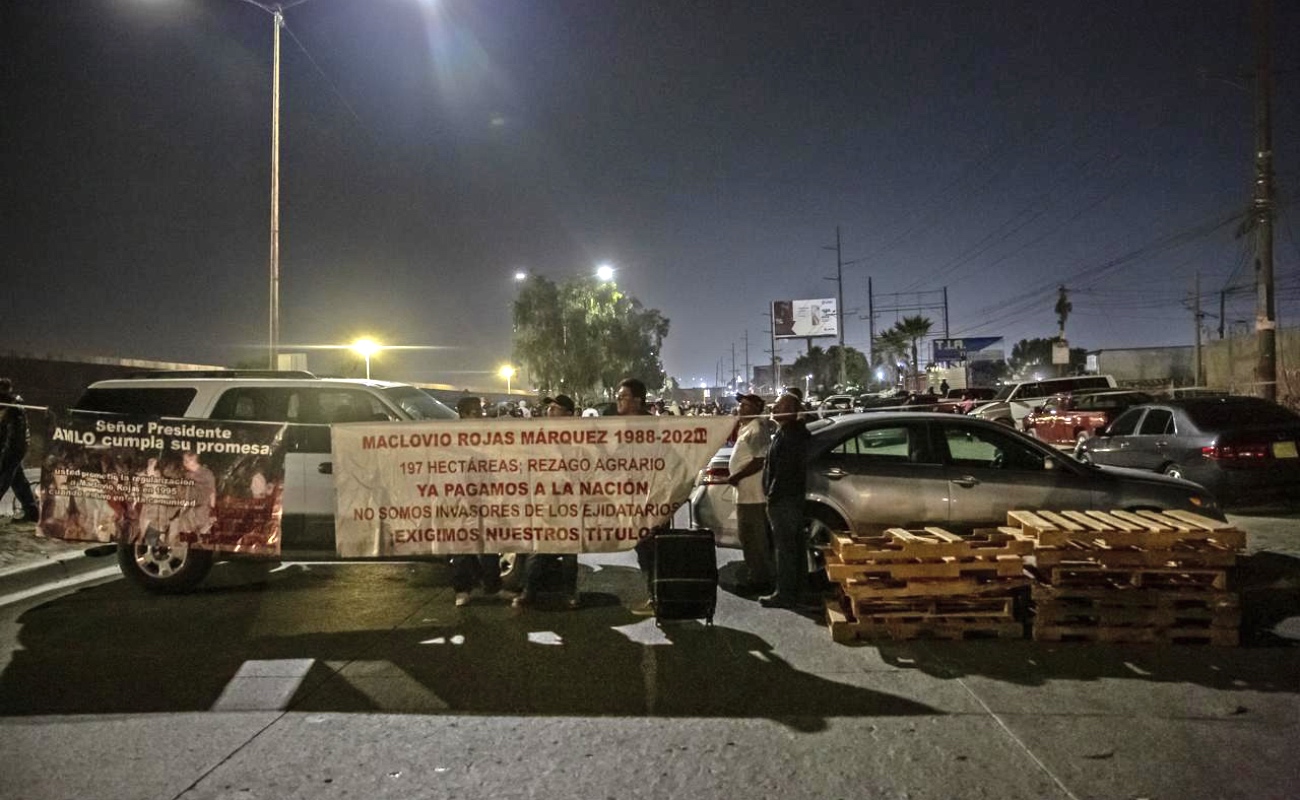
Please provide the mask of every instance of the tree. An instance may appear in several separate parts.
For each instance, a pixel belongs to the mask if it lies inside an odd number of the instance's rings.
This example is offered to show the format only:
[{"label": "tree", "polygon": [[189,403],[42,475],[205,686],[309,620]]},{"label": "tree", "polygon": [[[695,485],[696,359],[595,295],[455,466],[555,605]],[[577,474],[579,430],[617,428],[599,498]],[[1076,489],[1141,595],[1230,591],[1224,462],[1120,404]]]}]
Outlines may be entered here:
[{"label": "tree", "polygon": [[896,323],[894,327],[902,337],[906,338],[910,344],[910,372],[914,383],[919,373],[919,341],[929,334],[933,322],[927,318],[919,315],[911,317],[906,317]]},{"label": "tree", "polygon": [[[811,347],[807,353],[798,357],[791,365],[785,377],[787,385],[797,385],[808,375],[812,375],[811,385],[816,387],[821,394],[828,394],[827,389],[837,387],[842,391],[847,388],[838,384],[840,345],[833,345],[824,350],[817,346]],[[850,386],[863,384],[870,372],[865,354],[847,345],[844,349],[846,377]]]},{"label": "tree", "polygon": [[895,327],[883,331],[877,338],[875,346],[875,352],[880,361],[889,366],[892,384],[897,385],[899,374],[898,364],[900,359],[906,359],[909,348],[909,341],[902,332]]},{"label": "tree", "polygon": [[[1051,370],[1055,369],[1052,363],[1052,349],[1057,339],[1041,338],[1021,340],[1013,346],[1008,363],[1011,376],[1023,379],[1031,376],[1036,369]],[[1086,366],[1086,350],[1082,348],[1071,348],[1067,372],[1076,374],[1083,371]]]},{"label": "tree", "polygon": [[646,309],[639,300],[618,290],[615,285],[590,278],[573,279],[559,285],[543,277],[533,276],[520,291],[513,308],[515,354],[542,389],[580,396],[616,385],[624,377],[635,376],[650,386],[662,386],[666,377],[661,360],[662,343],[669,330],[669,320],[656,309]]}]

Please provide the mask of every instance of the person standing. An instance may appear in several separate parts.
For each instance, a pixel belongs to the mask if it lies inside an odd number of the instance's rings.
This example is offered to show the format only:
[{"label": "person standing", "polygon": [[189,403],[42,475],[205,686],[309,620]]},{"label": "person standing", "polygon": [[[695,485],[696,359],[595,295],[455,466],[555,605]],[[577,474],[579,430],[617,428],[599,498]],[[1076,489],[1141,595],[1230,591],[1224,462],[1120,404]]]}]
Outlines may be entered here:
[{"label": "person standing", "polygon": [[[541,589],[546,572],[551,569],[558,569],[562,577],[567,595],[567,608],[574,609],[581,607],[580,595],[577,589],[577,554],[531,553],[523,556],[523,591],[511,601],[514,608],[522,608],[534,602]],[[561,394],[553,398],[544,398],[543,412],[547,418],[574,417],[577,405],[569,396]]]},{"label": "person standing", "polygon": [[[617,416],[637,416],[651,414],[646,407],[647,388],[643,382],[636,378],[626,378],[618,384],[615,395]],[[652,534],[639,540],[635,548],[638,563],[647,587],[647,598],[645,602],[632,608],[632,613],[644,616],[655,614],[653,598],[654,546]]]},{"label": "person standing", "polygon": [[765,408],[763,398],[753,394],[738,395],[740,428],[736,438],[730,459],[728,484],[735,487],[738,531],[746,568],[746,579],[741,588],[748,592],[766,593],[772,590],[773,558],[768,532],[766,498],[763,487],[762,473],[775,427],[770,419],[760,416]]},{"label": "person standing", "polygon": [[[454,593],[454,606],[459,607],[467,605],[470,600],[470,594],[475,586],[481,584],[485,597],[496,597],[502,588],[500,555],[496,553],[464,553],[450,556],[451,581]],[[482,403],[480,398],[475,396],[464,396],[457,401],[457,411],[461,419],[482,419]]]},{"label": "person standing", "polygon": [[25,413],[21,406],[22,398],[14,393],[11,379],[0,377],[0,497],[11,489],[23,510],[22,522],[39,522],[39,508],[22,467],[28,444],[28,428]]},{"label": "person standing", "polygon": [[793,608],[799,603],[805,559],[804,509],[806,490],[806,472],[810,435],[799,413],[799,401],[794,395],[786,393],[779,398],[773,407],[773,418],[779,427],[771,443],[763,471],[763,485],[767,500],[767,512],[772,531],[776,572],[776,587],[772,594],[759,597],[760,605],[771,608]]}]

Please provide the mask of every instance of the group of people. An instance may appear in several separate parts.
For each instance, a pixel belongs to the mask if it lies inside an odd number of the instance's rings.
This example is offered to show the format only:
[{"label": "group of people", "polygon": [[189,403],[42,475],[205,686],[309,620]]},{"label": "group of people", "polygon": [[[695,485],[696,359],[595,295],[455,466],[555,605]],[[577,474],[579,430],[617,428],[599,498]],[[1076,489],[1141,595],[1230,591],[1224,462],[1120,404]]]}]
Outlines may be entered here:
[{"label": "group of people", "polygon": [[[516,608],[523,608],[534,603],[543,586],[548,572],[558,569],[563,579],[567,608],[574,609],[581,607],[581,598],[576,586],[577,569],[576,554],[548,554],[534,553],[516,555],[516,567],[522,569],[523,582],[522,590],[511,594],[511,605]],[[504,594],[500,553],[454,555],[451,559],[451,575],[455,607],[468,605],[474,588],[479,587],[485,597],[492,598]],[[542,399],[541,412],[545,417],[573,417],[576,412],[576,404],[570,396],[560,394]],[[458,401],[456,410],[461,419],[476,419],[483,417],[482,400],[475,396],[465,396]]]},{"label": "group of people", "polygon": [[804,511],[807,455],[810,435],[801,415],[803,401],[796,391],[786,391],[773,405],[771,419],[763,416],[765,401],[755,394],[739,395],[739,420],[730,462],[728,483],[735,488],[738,531],[747,576],[741,590],[760,592],[759,604],[773,608],[794,608],[800,604],[804,566]]},{"label": "group of people", "polygon": [[[795,388],[777,398],[770,417],[764,415],[766,401],[754,394],[738,395],[738,417],[731,460],[729,483],[736,488],[737,519],[746,575],[742,589],[760,594],[759,603],[768,608],[793,608],[800,605],[804,567],[804,506],[807,457],[810,435],[802,417],[803,400]],[[467,606],[476,587],[488,598],[503,595],[499,554],[464,554],[451,558],[452,582],[456,606]],[[579,608],[581,598],[576,586],[576,556],[571,554],[525,554],[522,589],[510,600],[515,608],[532,605],[548,572],[559,567],[569,608]],[[616,414],[622,416],[652,414],[645,384],[635,377],[621,380],[615,392]],[[631,608],[635,615],[655,614],[652,582],[655,564],[653,537],[646,537],[636,545],[638,564],[645,580],[647,599]],[[571,417],[577,413],[576,403],[565,394],[543,399],[543,415],[550,417]],[[482,416],[481,400],[468,396],[459,401],[457,411],[464,420]]]}]

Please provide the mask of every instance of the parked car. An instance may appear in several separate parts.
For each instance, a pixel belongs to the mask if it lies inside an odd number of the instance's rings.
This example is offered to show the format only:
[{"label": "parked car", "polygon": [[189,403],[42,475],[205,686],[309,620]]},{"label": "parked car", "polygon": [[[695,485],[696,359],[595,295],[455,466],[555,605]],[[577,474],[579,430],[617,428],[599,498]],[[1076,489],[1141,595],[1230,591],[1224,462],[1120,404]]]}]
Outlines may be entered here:
[{"label": "parked car", "polygon": [[816,409],[818,416],[827,417],[850,412],[853,410],[855,399],[854,395],[844,394],[830,395],[817,405]]},{"label": "parked car", "polygon": [[[286,435],[285,472],[281,526],[282,558],[336,559],[334,535],[335,495],[332,468],[330,423],[369,420],[456,420],[457,413],[421,389],[407,384],[370,380],[319,379],[303,373],[288,377],[268,376],[267,371],[210,371],[99,381],[88,387],[73,407],[84,411],[169,417],[290,423]],[[118,545],[118,562],[125,575],[152,592],[180,592],[194,587],[207,575],[213,563],[213,553],[179,544],[156,546],[140,543]]]},{"label": "parked car", "polygon": [[935,411],[949,413],[967,413],[961,409],[968,396],[974,403],[970,409],[988,402],[996,397],[998,390],[992,387],[967,387],[963,389],[950,389],[934,408]]},{"label": "parked car", "polygon": [[1033,437],[1048,444],[1072,451],[1077,455],[1083,442],[1112,421],[1125,410],[1133,406],[1154,401],[1155,397],[1140,391],[1121,390],[1056,394],[1042,405],[1035,407],[1022,421],[1023,429]]},{"label": "parked car", "polygon": [[1270,401],[1252,397],[1229,396],[1160,401],[1128,409],[1098,435],[1084,442],[1078,455],[1084,462],[1149,470],[1191,480],[1207,489],[1226,505],[1240,505],[1277,500],[1293,500],[1300,496],[1300,415]]},{"label": "parked car", "polygon": [[910,395],[907,391],[899,389],[889,389],[878,392],[862,394],[855,398],[853,405],[853,411],[861,411],[887,407],[891,408],[903,404]]},{"label": "parked car", "polygon": [[1041,405],[1045,399],[1059,393],[1086,390],[1105,390],[1118,388],[1114,378],[1108,375],[1088,375],[1052,378],[1008,384],[1003,387],[992,401],[976,407],[969,413],[979,418],[1018,428],[1022,419],[1037,405]]},{"label": "parked car", "polygon": [[[810,423],[807,509],[813,541],[824,541],[830,530],[875,533],[887,527],[920,528],[937,525],[957,534],[1006,523],[1007,510],[1180,509],[1223,520],[1213,496],[1198,486],[1180,479],[1086,465],[1015,430],[965,415],[885,411],[841,416]],[[736,539],[734,492],[725,482],[726,459],[719,452],[690,497],[694,524],[714,530],[716,541],[727,546]]]}]

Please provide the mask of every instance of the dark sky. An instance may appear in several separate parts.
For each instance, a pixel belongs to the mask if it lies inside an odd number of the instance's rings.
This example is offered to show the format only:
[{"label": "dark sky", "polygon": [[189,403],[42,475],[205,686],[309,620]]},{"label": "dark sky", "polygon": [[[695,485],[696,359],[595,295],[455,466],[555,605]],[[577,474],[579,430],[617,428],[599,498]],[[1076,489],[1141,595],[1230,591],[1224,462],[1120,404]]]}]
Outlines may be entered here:
[{"label": "dark sky", "polygon": [[[670,374],[696,385],[745,362],[766,363],[770,300],[835,296],[835,226],[842,230],[847,344],[867,349],[867,276],[873,280],[878,329],[894,324],[902,306],[934,306],[946,286],[952,336],[1052,337],[1057,285],[1065,284],[1074,307],[1065,331],[1073,346],[1091,349],[1191,343],[1189,296],[1198,270],[1207,310],[1217,315],[1219,291],[1252,282],[1251,245],[1228,219],[1248,208],[1252,180],[1254,44],[1248,0],[1027,2],[740,2],[621,0],[312,0],[287,10],[282,69],[281,342],[335,345],[367,333],[383,343],[453,348],[377,355],[375,376],[482,386],[509,355],[509,312],[518,268],[560,279],[611,263],[620,286],[672,320],[663,358]],[[272,18],[241,0],[5,0],[0,6],[4,349],[214,363],[259,359],[267,338]],[[1300,226],[1296,212],[1300,3],[1276,2],[1274,140],[1279,204],[1276,249],[1279,323],[1293,327],[1300,294]],[[1228,327],[1254,318],[1250,289],[1228,295]],[[803,341],[779,346],[787,363],[802,352]],[[942,330],[943,310],[922,310]]]}]

